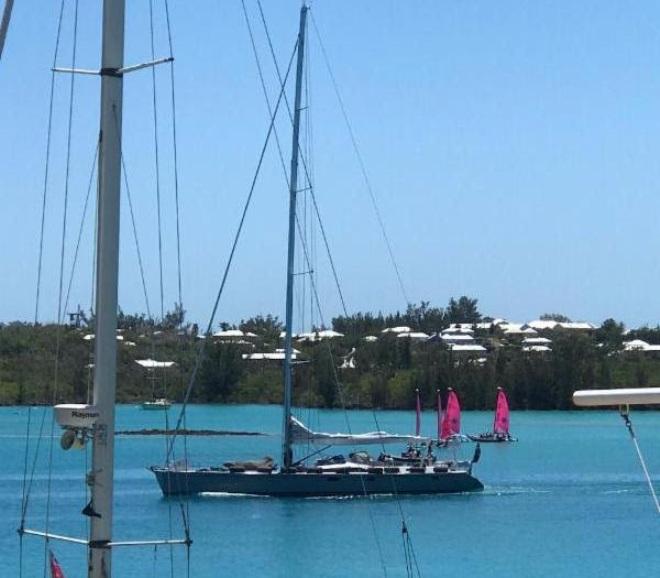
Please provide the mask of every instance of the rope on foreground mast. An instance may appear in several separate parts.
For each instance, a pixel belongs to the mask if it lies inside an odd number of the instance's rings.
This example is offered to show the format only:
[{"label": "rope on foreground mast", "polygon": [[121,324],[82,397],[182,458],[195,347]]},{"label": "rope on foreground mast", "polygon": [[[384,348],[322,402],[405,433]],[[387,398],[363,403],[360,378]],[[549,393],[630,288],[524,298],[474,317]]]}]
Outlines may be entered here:
[{"label": "rope on foreground mast", "polygon": [[629,433],[636,450],[643,471],[652,497],[655,504],[656,510],[660,515],[660,503],[657,496],[644,458],[634,431],[632,423],[629,416],[629,406],[620,406],[619,412]]}]

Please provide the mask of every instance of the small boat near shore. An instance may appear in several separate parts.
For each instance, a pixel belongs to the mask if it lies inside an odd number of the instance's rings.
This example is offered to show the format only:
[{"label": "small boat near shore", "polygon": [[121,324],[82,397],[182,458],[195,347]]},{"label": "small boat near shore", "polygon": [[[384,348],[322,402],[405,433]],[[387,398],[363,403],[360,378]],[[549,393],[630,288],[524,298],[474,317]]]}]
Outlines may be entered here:
[{"label": "small boat near shore", "polygon": [[147,401],[142,403],[140,407],[144,410],[153,411],[165,411],[169,410],[172,404],[168,399],[164,398],[158,398],[151,401]]},{"label": "small boat near shore", "polygon": [[509,431],[510,425],[510,414],[508,402],[505,392],[501,387],[498,387],[495,415],[493,426],[493,431],[476,434],[469,434],[468,436],[471,440],[483,443],[495,443],[516,442],[519,440],[512,436]]}]

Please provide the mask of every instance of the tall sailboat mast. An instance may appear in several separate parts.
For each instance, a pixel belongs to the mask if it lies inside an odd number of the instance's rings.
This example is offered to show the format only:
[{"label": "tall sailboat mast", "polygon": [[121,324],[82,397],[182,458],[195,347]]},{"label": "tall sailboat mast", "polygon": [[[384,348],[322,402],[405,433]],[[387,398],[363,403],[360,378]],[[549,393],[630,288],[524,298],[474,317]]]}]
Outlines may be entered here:
[{"label": "tall sailboat mast", "polygon": [[123,92],[124,22],[125,0],[103,0],[103,13],[100,132],[98,225],[95,348],[95,367],[93,393],[93,402],[99,412],[93,440],[91,483],[92,509],[88,577],[93,578],[108,578],[111,574],[111,549],[108,545],[112,538],[112,528],[115,396],[116,384],[118,280],[120,208],[122,100]]},{"label": "tall sailboat mast", "polygon": [[308,8],[304,3],[301,8],[297,50],[297,64],[294,109],[292,147],[290,185],[287,274],[285,336],[284,383],[283,441],[282,460],[283,468],[288,469],[292,464],[291,435],[292,374],[292,363],[293,295],[294,281],[296,210],[298,179],[299,137],[300,114],[304,58],[306,22]]}]

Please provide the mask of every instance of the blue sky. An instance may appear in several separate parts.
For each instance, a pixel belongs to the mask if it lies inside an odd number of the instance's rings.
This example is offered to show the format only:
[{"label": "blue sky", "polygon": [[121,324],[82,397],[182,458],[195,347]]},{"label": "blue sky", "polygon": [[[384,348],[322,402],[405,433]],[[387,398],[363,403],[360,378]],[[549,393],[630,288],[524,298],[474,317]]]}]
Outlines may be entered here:
[{"label": "blue sky", "polygon": [[[550,310],[597,323],[610,315],[632,326],[660,321],[660,226],[660,4],[648,1],[625,6],[616,1],[534,2],[363,0],[359,2],[316,0],[312,6],[363,155],[410,299],[444,305],[451,296],[477,296],[482,312],[523,322]],[[192,320],[206,320],[269,121],[239,0],[185,2],[172,0],[177,85],[184,303]],[[49,86],[58,2],[18,1],[0,70],[0,320],[31,319],[33,314]],[[310,81],[313,161],[316,192],[350,311],[388,311],[405,307],[314,34],[310,28]],[[234,322],[255,313],[283,313],[286,218],[286,190],[275,148],[270,147],[218,318]],[[125,79],[125,151],[152,307],[159,310],[151,84],[149,72],[137,72]],[[68,77],[57,78],[41,319],[55,318],[64,182]],[[69,269],[95,146],[98,109],[98,79],[76,77],[66,264]],[[158,70],[164,235],[166,306],[176,300],[173,187],[167,69]],[[123,211],[120,303],[126,311],[145,310],[128,214]],[[296,35],[299,1],[262,0],[280,62],[287,60]],[[126,62],[150,60],[147,0],[128,3]],[[97,67],[99,50],[98,3],[80,2],[78,65],[87,68]],[[88,217],[71,302],[89,306],[93,238]],[[339,312],[339,304],[319,242],[316,269],[326,319]],[[253,0],[248,1],[272,98],[278,89]],[[71,57],[71,0],[67,0],[60,64],[67,67]],[[156,53],[167,53],[162,3],[157,1]],[[283,115],[278,125],[288,157],[290,130]]]}]

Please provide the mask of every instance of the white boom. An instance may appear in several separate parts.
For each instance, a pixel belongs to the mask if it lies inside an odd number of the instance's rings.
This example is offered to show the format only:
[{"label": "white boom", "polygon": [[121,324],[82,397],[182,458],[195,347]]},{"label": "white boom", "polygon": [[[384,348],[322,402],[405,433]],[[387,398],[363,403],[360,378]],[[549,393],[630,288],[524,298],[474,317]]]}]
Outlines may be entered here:
[{"label": "white boom", "polygon": [[623,388],[621,389],[597,390],[582,390],[574,392],[573,397],[573,401],[575,405],[583,407],[597,407],[623,405],[639,405],[660,404],[660,388]]}]

